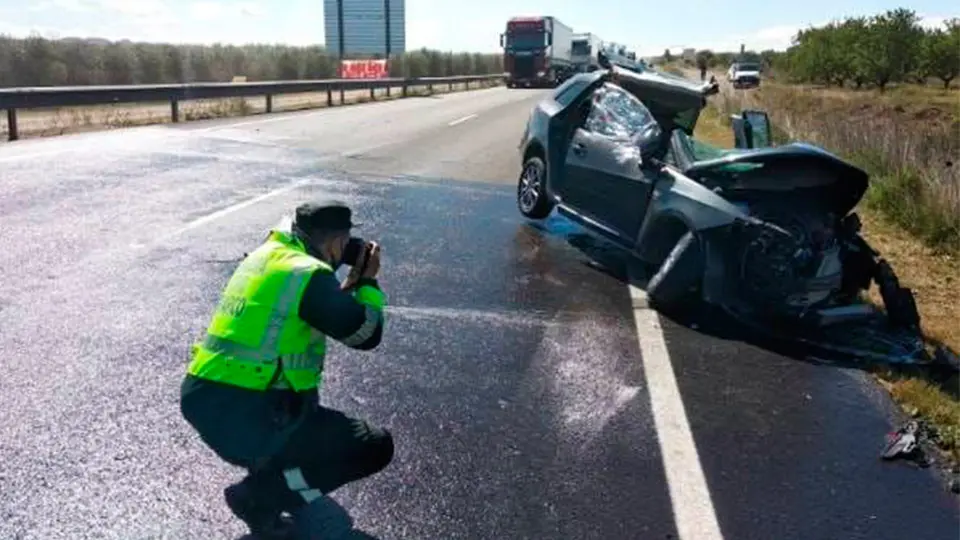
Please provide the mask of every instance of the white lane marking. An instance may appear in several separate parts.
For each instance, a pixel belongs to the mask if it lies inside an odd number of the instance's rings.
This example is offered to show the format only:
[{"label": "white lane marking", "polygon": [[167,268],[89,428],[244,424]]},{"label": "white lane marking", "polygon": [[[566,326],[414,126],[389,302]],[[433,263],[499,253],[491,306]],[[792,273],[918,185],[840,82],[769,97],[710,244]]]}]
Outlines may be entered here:
[{"label": "white lane marking", "polygon": [[649,308],[645,291],[629,284],[637,333],[646,384],[648,390],[675,520],[680,540],[719,540],[723,538],[671,363],[657,312]]},{"label": "white lane marking", "polygon": [[[258,196],[238,203],[194,220],[190,222],[186,225],[154,240],[150,243],[158,243],[170,239],[188,231],[237,211],[258,203],[270,198],[292,191],[309,184],[311,180],[301,180]],[[138,248],[146,247],[146,244],[135,244],[131,247]]]},{"label": "white lane marking", "polygon": [[479,115],[475,114],[471,114],[455,120],[448,123],[448,126],[454,126],[464,122],[468,121],[477,117]]},{"label": "white lane marking", "polygon": [[315,111],[280,111],[276,113],[262,113],[271,115],[270,117],[244,121],[201,128],[192,128],[188,131],[202,133],[235,128],[245,126],[271,123],[283,121],[306,119],[321,114],[330,110],[334,110],[337,106],[331,107],[327,107],[325,106]]}]

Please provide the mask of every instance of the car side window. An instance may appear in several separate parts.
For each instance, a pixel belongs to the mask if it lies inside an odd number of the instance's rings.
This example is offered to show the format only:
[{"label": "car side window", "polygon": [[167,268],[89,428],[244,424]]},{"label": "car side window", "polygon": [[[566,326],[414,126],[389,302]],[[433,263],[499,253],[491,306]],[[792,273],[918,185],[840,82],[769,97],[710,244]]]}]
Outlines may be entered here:
[{"label": "car side window", "polygon": [[618,139],[629,139],[650,128],[656,121],[648,109],[633,95],[619,87],[608,84],[597,90],[592,97],[592,106],[584,127],[591,132]]}]

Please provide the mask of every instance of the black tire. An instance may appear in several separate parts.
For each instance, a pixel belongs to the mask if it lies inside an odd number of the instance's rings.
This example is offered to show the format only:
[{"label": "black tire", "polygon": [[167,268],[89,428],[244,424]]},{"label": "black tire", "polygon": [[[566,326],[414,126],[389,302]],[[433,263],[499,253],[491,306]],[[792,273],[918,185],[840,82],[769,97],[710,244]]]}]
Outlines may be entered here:
[{"label": "black tire", "polygon": [[704,266],[701,246],[696,236],[688,230],[680,239],[661,264],[658,270],[649,281],[647,287],[647,295],[654,304],[667,308],[677,307],[699,299],[699,285],[702,279]]},{"label": "black tire", "polygon": [[517,203],[520,213],[529,219],[544,219],[553,211],[554,204],[546,190],[546,165],[541,157],[535,155],[526,159],[524,163],[518,179],[517,192]]}]

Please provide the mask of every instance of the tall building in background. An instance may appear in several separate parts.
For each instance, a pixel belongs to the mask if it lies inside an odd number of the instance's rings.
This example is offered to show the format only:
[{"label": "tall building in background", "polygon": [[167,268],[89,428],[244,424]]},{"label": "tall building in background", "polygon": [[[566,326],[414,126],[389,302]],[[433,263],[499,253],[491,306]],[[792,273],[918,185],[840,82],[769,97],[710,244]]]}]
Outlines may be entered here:
[{"label": "tall building in background", "polygon": [[[348,57],[353,56],[365,56],[384,55],[386,48],[387,25],[386,21],[385,0],[341,0],[343,12],[344,55]],[[405,52],[405,0],[389,0],[390,53],[396,54]],[[338,0],[324,0],[324,17],[325,47],[330,54],[336,55],[339,51]]]}]

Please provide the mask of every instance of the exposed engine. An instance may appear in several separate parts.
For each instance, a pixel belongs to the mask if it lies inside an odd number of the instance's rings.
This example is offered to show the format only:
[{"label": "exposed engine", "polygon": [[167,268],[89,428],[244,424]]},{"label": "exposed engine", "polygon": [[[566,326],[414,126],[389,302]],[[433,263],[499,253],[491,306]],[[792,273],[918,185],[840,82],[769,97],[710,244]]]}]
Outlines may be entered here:
[{"label": "exposed engine", "polygon": [[789,311],[801,311],[828,304],[843,285],[843,267],[841,257],[841,240],[837,233],[835,216],[804,200],[784,200],[783,196],[743,201],[753,216],[779,227],[782,231],[773,228],[757,227],[748,229],[748,236],[742,240],[739,256],[739,281],[745,289],[742,293],[759,304],[787,307]]}]

